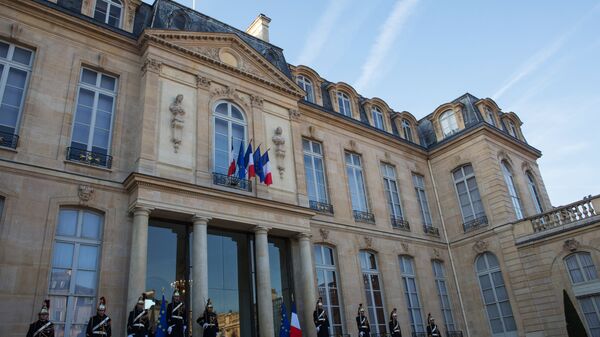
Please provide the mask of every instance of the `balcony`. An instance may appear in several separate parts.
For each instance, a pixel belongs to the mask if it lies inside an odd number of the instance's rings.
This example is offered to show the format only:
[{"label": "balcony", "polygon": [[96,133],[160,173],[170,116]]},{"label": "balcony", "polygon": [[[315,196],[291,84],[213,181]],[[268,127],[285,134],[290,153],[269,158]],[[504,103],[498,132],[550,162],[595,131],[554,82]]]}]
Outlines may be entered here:
[{"label": "balcony", "polygon": [[467,222],[463,223],[463,228],[465,233],[471,231],[484,227],[488,225],[488,221],[487,216],[484,215],[480,217]]},{"label": "balcony", "polygon": [[16,149],[19,137],[20,136],[10,133],[4,132],[0,132],[0,146],[9,148]]},{"label": "balcony", "polygon": [[430,225],[424,225],[423,228],[425,234],[438,237],[440,236],[439,229]]},{"label": "balcony", "polygon": [[375,223],[374,214],[367,212],[360,211],[356,210],[353,210],[353,214],[355,221],[373,224]]},{"label": "balcony", "polygon": [[76,148],[68,147],[67,150],[67,160],[83,163],[88,165],[102,167],[107,168],[111,168],[112,164],[112,156],[108,155]]},{"label": "balcony", "polygon": [[310,200],[309,203],[310,208],[318,212],[319,213],[332,215],[333,213],[333,207],[331,204]]},{"label": "balcony", "polygon": [[396,217],[392,216],[391,219],[391,224],[394,229],[399,229],[407,231],[410,231],[410,226],[408,221],[403,219],[402,217]]},{"label": "balcony", "polygon": [[227,187],[244,191],[248,192],[252,192],[252,186],[251,181],[233,176],[228,176],[224,174],[213,172],[213,184]]}]

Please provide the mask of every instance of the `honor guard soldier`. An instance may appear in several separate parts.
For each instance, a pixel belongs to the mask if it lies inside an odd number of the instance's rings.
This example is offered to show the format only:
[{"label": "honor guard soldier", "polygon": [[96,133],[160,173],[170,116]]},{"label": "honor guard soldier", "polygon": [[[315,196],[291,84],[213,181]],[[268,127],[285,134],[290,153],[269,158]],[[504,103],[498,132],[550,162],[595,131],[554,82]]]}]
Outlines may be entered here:
[{"label": "honor guard soldier", "polygon": [[359,304],[358,314],[356,318],[357,325],[359,334],[359,337],[370,337],[370,326],[369,321],[366,315],[365,314],[365,310],[362,304],[363,303]]},{"label": "honor guard soldier", "polygon": [[217,315],[214,311],[213,306],[209,298],[208,299],[203,315],[198,318],[197,322],[203,329],[203,337],[216,337],[219,330]]},{"label": "honor guard soldier", "polygon": [[149,323],[148,314],[144,307],[145,303],[145,295],[138,298],[138,301],[133,310],[129,312],[128,322],[127,327],[127,331],[128,337],[147,337],[149,332]]},{"label": "honor guard soldier", "polygon": [[432,317],[430,313],[428,313],[428,317],[427,334],[428,337],[441,337],[441,333],[438,328],[433,317]]},{"label": "honor guard soldier", "polygon": [[46,299],[38,315],[39,319],[30,325],[28,330],[27,337],[54,337],[54,327],[53,323],[49,321],[49,311],[50,301]]},{"label": "honor guard soldier", "polygon": [[327,314],[323,307],[322,297],[320,297],[317,301],[315,309],[313,313],[313,318],[317,333],[317,337],[329,337],[329,326],[330,326]]},{"label": "honor guard soldier", "polygon": [[390,316],[389,327],[389,329],[391,333],[391,337],[401,337],[401,331],[397,317],[397,310],[398,309],[394,308]]},{"label": "honor guard soldier", "polygon": [[179,290],[175,289],[172,298],[172,302],[168,304],[167,309],[167,321],[168,327],[167,331],[169,336],[174,337],[182,337],[187,336],[186,332],[187,328],[187,312],[185,308],[185,304],[181,301],[180,296]]},{"label": "honor guard soldier", "polygon": [[89,319],[86,331],[86,337],[111,337],[112,333],[111,330],[111,318],[105,314],[106,310],[106,302],[104,297],[101,297],[97,309],[97,314]]}]

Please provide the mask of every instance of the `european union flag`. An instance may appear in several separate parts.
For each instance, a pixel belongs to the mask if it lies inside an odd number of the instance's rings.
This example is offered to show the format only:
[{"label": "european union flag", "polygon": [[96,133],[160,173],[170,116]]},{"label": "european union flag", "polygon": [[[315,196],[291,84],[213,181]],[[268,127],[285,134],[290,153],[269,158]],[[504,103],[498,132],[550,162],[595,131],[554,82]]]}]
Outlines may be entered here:
[{"label": "european union flag", "polygon": [[166,304],[164,295],[163,293],[162,298],[160,312],[159,317],[159,321],[156,329],[155,336],[156,337],[167,337],[167,327],[168,329],[166,314]]},{"label": "european union flag", "polygon": [[285,306],[285,304],[282,300],[281,311],[281,316],[282,314],[281,320],[281,324],[280,328],[279,337],[289,337],[290,335],[290,322],[288,318]]}]

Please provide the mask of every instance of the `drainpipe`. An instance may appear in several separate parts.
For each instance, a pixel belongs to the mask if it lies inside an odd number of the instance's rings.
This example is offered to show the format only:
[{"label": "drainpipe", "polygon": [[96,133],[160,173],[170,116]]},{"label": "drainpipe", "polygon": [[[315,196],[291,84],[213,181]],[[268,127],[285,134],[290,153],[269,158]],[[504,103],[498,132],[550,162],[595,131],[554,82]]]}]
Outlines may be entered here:
[{"label": "drainpipe", "polygon": [[441,206],[437,189],[434,177],[432,171],[431,163],[428,158],[427,161],[429,172],[432,182],[436,202],[440,217],[442,229],[444,233],[445,238],[454,279],[457,288],[459,301],[466,332],[466,336],[470,337],[469,329],[467,320],[460,288],[460,284],[459,284],[453,256],[448,238]]}]

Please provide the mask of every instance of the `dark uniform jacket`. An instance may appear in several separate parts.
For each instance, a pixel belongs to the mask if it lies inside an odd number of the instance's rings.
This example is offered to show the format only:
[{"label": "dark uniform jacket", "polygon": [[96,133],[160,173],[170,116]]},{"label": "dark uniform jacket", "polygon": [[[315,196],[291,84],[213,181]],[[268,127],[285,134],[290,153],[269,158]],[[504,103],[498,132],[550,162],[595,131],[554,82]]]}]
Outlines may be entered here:
[{"label": "dark uniform jacket", "polygon": [[438,328],[436,324],[429,324],[427,327],[427,336],[430,337],[441,337],[441,333]]},{"label": "dark uniform jacket", "polygon": [[328,318],[328,317],[324,309],[316,309],[313,313],[313,318],[315,326],[317,329],[317,337],[329,337],[329,328],[330,324]]},{"label": "dark uniform jacket", "polygon": [[[135,307],[134,310],[130,311],[128,319],[127,330],[127,334],[136,337],[144,337],[148,334],[149,328],[149,323],[148,314],[146,310],[139,310]],[[141,312],[143,314],[140,316]]]},{"label": "dark uniform jacket", "polygon": [[187,317],[185,308],[185,304],[182,302],[173,302],[168,304],[167,309],[167,325],[172,329],[169,336],[174,337],[182,337],[186,336],[187,324]]},{"label": "dark uniform jacket", "polygon": [[[206,312],[196,320],[198,324],[203,327],[203,333],[203,337],[216,337],[219,330],[218,322],[216,313],[212,312]],[[207,324],[206,328],[204,328],[204,324]]]},{"label": "dark uniform jacket", "polygon": [[398,319],[394,320],[393,319],[389,321],[389,328],[391,335],[391,337],[401,337],[401,331]]},{"label": "dark uniform jacket", "polygon": [[88,323],[86,331],[86,337],[111,337],[112,333],[111,332],[111,319],[106,315],[101,317],[98,315],[94,315],[96,316],[91,317]]},{"label": "dark uniform jacket", "polygon": [[[54,337],[54,326],[50,321],[46,321],[38,320],[37,321],[31,324],[30,323],[29,329],[27,335],[27,337]],[[41,330],[39,329],[43,327],[45,327]]]},{"label": "dark uniform jacket", "polygon": [[360,316],[360,315],[356,317],[356,320],[359,333],[359,337],[369,337],[370,335],[370,327],[369,322],[366,316]]}]

